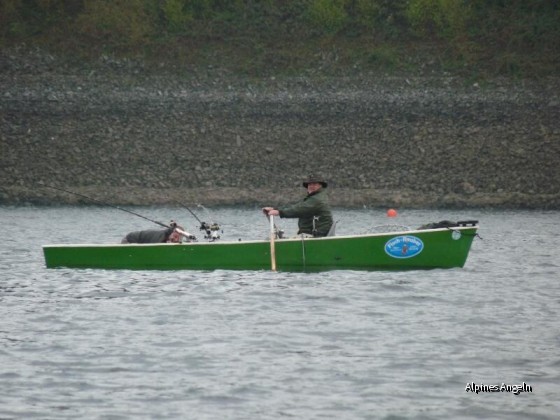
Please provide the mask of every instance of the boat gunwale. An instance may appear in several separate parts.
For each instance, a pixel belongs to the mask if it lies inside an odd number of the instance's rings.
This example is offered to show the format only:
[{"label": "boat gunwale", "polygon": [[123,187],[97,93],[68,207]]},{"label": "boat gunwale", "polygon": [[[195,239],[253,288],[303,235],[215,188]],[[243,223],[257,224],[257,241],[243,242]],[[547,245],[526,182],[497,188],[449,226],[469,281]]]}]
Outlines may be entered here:
[{"label": "boat gunwale", "polygon": [[[381,232],[377,233],[370,233],[354,235],[340,235],[324,237],[301,237],[277,239],[274,241],[283,243],[288,242],[315,241],[325,241],[343,239],[352,239],[376,237],[409,235],[413,234],[446,231],[478,230],[479,225],[473,225],[471,226],[458,226],[429,229],[418,229],[402,231]],[[269,239],[261,240],[249,240],[198,242],[172,243],[131,243],[123,244],[119,243],[97,244],[48,244],[42,245],[42,248],[90,247],[122,247],[183,246],[226,245],[264,243],[270,243]]]}]

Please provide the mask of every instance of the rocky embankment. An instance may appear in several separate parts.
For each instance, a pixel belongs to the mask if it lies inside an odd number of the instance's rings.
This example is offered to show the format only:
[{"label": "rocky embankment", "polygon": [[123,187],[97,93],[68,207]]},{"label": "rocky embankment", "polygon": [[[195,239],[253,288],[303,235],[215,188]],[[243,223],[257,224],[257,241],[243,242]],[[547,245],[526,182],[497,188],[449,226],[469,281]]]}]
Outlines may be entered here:
[{"label": "rocky embankment", "polygon": [[461,207],[560,208],[560,78],[536,81],[500,80],[473,83],[447,76],[375,76],[370,74],[349,78],[285,78],[247,79],[214,73],[174,75],[149,73],[134,66],[105,61],[94,67],[74,69],[58,65],[57,58],[47,54],[21,55],[7,51],[0,52],[0,204],[88,202],[82,198],[51,189],[49,185],[71,190],[111,204],[142,204],[203,203],[207,205],[281,204],[302,196],[301,179],[311,172],[324,174],[330,182],[330,200],[336,206]]}]

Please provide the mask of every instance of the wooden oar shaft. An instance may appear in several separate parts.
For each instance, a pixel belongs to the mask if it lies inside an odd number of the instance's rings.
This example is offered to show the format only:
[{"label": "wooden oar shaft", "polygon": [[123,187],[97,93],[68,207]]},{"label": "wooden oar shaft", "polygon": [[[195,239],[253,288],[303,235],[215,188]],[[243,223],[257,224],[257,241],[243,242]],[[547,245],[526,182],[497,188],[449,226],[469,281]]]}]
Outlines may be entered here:
[{"label": "wooden oar shaft", "polygon": [[276,266],[275,245],[275,238],[274,223],[273,216],[271,215],[269,216],[270,224],[270,243],[271,265],[271,269],[272,271],[276,271]]}]

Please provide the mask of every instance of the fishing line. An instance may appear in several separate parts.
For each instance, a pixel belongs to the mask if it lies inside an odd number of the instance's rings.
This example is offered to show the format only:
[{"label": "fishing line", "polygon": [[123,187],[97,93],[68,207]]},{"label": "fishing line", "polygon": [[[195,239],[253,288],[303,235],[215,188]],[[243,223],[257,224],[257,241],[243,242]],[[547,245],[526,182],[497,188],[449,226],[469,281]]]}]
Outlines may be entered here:
[{"label": "fishing line", "polygon": [[109,204],[85,195],[78,193],[70,191],[57,187],[46,185],[45,187],[60,191],[80,197],[84,198],[92,202],[93,202],[120,210],[136,216],[166,228],[170,228],[172,227],[163,223],[149,218],[132,211],[113,205]]}]

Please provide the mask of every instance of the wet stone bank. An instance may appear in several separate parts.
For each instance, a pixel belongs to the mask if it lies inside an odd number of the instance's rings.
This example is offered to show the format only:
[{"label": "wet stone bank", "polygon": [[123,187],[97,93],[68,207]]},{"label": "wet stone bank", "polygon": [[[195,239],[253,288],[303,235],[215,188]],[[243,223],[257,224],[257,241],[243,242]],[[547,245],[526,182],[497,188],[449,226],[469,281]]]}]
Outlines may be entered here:
[{"label": "wet stone bank", "polygon": [[366,75],[352,78],[269,78],[257,80],[215,75],[183,76],[148,74],[129,69],[114,71],[57,68],[56,62],[25,63],[5,52],[0,57],[0,204],[44,203],[78,203],[84,199],[44,187],[50,184],[114,204],[171,204],[176,201],[212,205],[276,205],[298,198],[304,193],[300,180],[311,172],[323,174],[329,181],[331,203],[336,206],[467,207],[560,208],[560,78],[535,81],[497,80],[478,84],[446,76],[399,77]]}]

